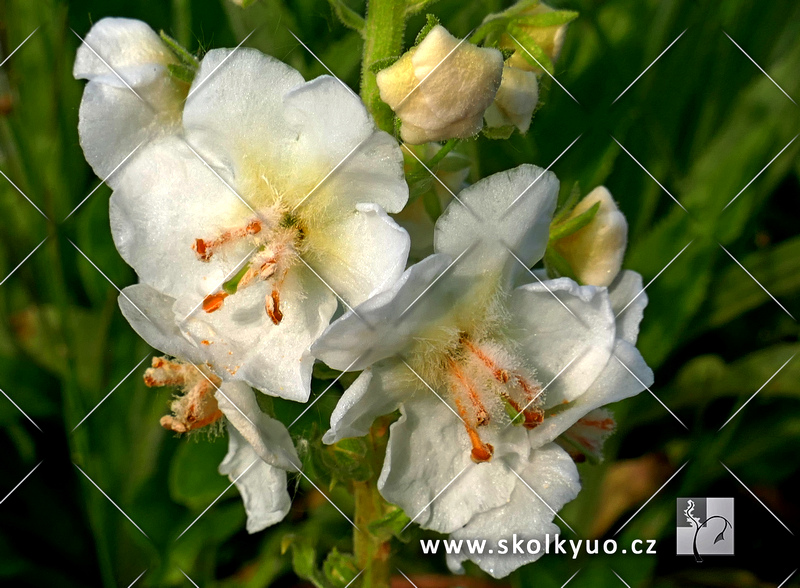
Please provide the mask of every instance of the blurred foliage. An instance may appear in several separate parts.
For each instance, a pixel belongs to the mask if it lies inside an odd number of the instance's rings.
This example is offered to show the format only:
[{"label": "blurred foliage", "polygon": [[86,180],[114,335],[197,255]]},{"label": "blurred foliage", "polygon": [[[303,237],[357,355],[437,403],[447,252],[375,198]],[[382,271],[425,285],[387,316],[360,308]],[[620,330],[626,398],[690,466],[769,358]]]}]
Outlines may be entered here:
[{"label": "blurred foliage", "polygon": [[[793,97],[800,97],[800,4],[793,1],[563,0],[552,5],[579,12],[553,73],[575,98],[547,81],[530,133],[501,142],[483,138],[460,145],[459,151],[473,158],[472,180],[526,162],[552,167],[562,182],[563,199],[577,182],[583,192],[604,183],[618,200],[632,228],[626,266],[643,273],[649,299],[639,346],[657,375],[653,391],[686,425],[686,429],[646,392],[614,407],[620,425],[601,466],[580,466],[585,490],[562,513],[581,537],[611,537],[682,464],[689,464],[615,536],[624,544],[635,538],[659,539],[657,556],[548,557],[513,574],[505,586],[560,586],[578,570],[573,586],[621,586],[613,570],[631,586],[763,586],[779,584],[796,565],[783,555],[797,552],[797,543],[723,467],[725,463],[789,528],[799,529],[800,367],[797,317],[800,312],[800,141],[783,148],[800,132],[800,110],[725,36],[726,32]],[[293,478],[294,507],[284,523],[251,537],[244,530],[244,511],[235,489],[215,471],[227,445],[224,438],[175,438],[157,426],[169,400],[169,391],[145,389],[140,377],[151,350],[133,333],[116,308],[117,290],[136,279],[115,251],[108,227],[108,192],[83,161],[76,130],[82,85],[70,76],[78,39],[102,16],[139,17],[196,52],[246,42],[298,68],[309,79],[327,71],[291,34],[296,34],[340,79],[357,88],[362,40],[358,32],[339,24],[335,12],[345,12],[356,29],[365,3],[351,0],[260,0],[245,9],[223,0],[73,0],[0,0],[0,61],[36,31],[0,69],[0,225],[0,279],[0,318],[0,437],[2,441],[0,583],[17,586],[126,586],[144,573],[137,586],[200,586],[249,587],[297,584],[292,558],[310,581],[344,585],[353,575],[349,524],[305,478]],[[673,556],[675,496],[735,495],[738,558],[710,560],[702,567]],[[408,24],[406,43],[411,44],[431,11],[456,35],[465,35],[509,2],[445,0],[421,5]],[[363,449],[355,442],[318,455],[305,451],[309,474],[343,511],[352,512],[352,495],[317,469],[331,462],[358,470],[351,457]],[[414,530],[408,543],[395,542],[397,565],[414,579],[447,573],[442,557],[421,558]],[[294,436],[319,436],[345,382],[341,380],[290,429]],[[275,401],[274,411],[290,424],[306,407]],[[615,98],[682,32],[682,38],[615,103]],[[320,395],[337,376],[318,370],[313,395]],[[735,258],[789,311],[784,312],[736,262]],[[383,525],[393,534],[404,521],[390,513]]]}]

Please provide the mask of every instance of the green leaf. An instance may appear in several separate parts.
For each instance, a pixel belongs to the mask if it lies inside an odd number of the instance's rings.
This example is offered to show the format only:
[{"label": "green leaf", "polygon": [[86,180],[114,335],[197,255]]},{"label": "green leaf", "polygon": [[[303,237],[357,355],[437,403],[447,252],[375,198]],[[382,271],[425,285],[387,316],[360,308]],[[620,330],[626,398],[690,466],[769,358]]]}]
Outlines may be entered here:
[{"label": "green leaf", "polygon": [[405,542],[409,539],[401,534],[411,520],[401,508],[394,507],[382,517],[369,523],[368,528],[369,532],[381,541],[386,541],[393,537]]},{"label": "green leaf", "polygon": [[199,60],[174,39],[161,30],[160,33],[160,38],[169,48],[182,65],[195,71],[199,68]]},{"label": "green leaf", "polygon": [[365,36],[365,19],[351,8],[345,4],[344,0],[328,0],[329,3],[337,17],[343,25],[357,32],[363,37]]},{"label": "green leaf", "polygon": [[530,37],[526,31],[519,27],[511,25],[508,29],[509,34],[515,42],[520,48],[519,52],[530,65],[538,69],[543,69],[552,74],[553,72],[553,65],[551,59],[537,43]]},{"label": "green leaf", "polygon": [[322,569],[325,577],[335,588],[344,588],[350,585],[359,572],[353,555],[341,553],[334,547],[329,553],[323,563]]},{"label": "green leaf", "polygon": [[440,23],[439,19],[435,15],[431,14],[426,14],[426,23],[420,31],[417,36],[414,43],[415,47],[419,45],[435,26],[439,25]]},{"label": "green leaf", "polygon": [[563,25],[568,23],[580,16],[578,12],[570,11],[553,11],[534,15],[521,15],[511,20],[514,24],[522,26],[540,28]]},{"label": "green leaf", "polygon": [[551,226],[549,239],[551,243],[563,238],[570,236],[586,226],[592,221],[600,207],[600,202],[596,202],[593,206],[576,217]]},{"label": "green leaf", "polygon": [[180,81],[190,84],[192,83],[196,74],[196,70],[185,65],[173,64],[168,64],[168,71],[172,77]]},{"label": "green leaf", "polygon": [[569,194],[564,202],[559,206],[551,224],[558,224],[566,218],[581,198],[581,191],[579,182],[575,182]]},{"label": "green leaf", "polygon": [[398,56],[393,56],[382,59],[380,59],[372,63],[368,68],[371,72],[376,74],[384,69],[388,68],[399,60],[401,58]]},{"label": "green leaf", "polygon": [[221,437],[214,440],[210,440],[200,437],[201,433],[195,433],[192,438],[183,438],[172,462],[169,477],[170,496],[177,502],[185,505],[193,509],[205,508],[224,491],[229,484],[229,480],[225,476],[218,474],[218,467],[227,452],[227,443]]},{"label": "green leaf", "polygon": [[422,199],[425,210],[434,223],[442,213],[441,203],[435,190],[429,190],[422,195]]},{"label": "green leaf", "polygon": [[570,265],[552,246],[548,246],[545,253],[544,260],[545,267],[547,270],[548,276],[552,279],[560,277],[568,277],[580,284],[581,282],[579,281]]},{"label": "green leaf", "polygon": [[284,553],[291,548],[292,556],[292,566],[297,576],[310,582],[317,588],[328,588],[327,584],[324,577],[318,568],[316,562],[316,548],[307,540],[302,539],[299,535],[291,534],[285,536],[281,544],[281,552]]}]

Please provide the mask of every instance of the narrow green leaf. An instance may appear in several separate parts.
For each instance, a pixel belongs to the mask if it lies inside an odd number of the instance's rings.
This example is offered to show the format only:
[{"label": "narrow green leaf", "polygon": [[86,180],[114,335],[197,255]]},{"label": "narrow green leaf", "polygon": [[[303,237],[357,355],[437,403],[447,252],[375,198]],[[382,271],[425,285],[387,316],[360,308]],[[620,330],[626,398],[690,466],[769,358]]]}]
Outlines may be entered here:
[{"label": "narrow green leaf", "polygon": [[351,8],[345,4],[344,0],[328,0],[328,1],[337,17],[343,25],[357,32],[364,38],[365,33],[365,19]]},{"label": "narrow green leaf", "polygon": [[414,43],[415,47],[419,45],[435,26],[439,25],[440,23],[439,19],[435,15],[431,14],[426,14],[426,23],[420,31],[417,36]]},{"label": "narrow green leaf", "polygon": [[579,183],[575,182],[566,200],[559,206],[557,211],[554,216],[552,224],[558,224],[566,218],[581,198],[581,191]]},{"label": "narrow green leaf", "polygon": [[553,73],[553,65],[551,59],[544,51],[522,28],[515,26],[509,26],[508,31],[514,41],[520,48],[519,52],[529,64],[538,69],[543,69],[550,73]]},{"label": "narrow green leaf", "polygon": [[200,64],[196,57],[181,45],[174,39],[168,35],[163,30],[159,32],[161,40],[166,44],[182,65],[193,70],[197,70]]},{"label": "narrow green leaf", "polygon": [[434,223],[438,219],[442,212],[441,203],[437,195],[434,190],[429,190],[422,195],[423,204],[426,212]]},{"label": "narrow green leaf", "polygon": [[588,225],[593,219],[599,210],[600,202],[597,202],[587,210],[576,217],[565,221],[555,225],[551,225],[549,238],[551,243],[563,238],[571,235]]},{"label": "narrow green leaf", "polygon": [[579,281],[570,265],[552,246],[548,246],[545,253],[544,259],[545,267],[550,278],[552,279],[560,277],[568,277],[580,284],[581,282]]},{"label": "narrow green leaf", "polygon": [[408,17],[418,13],[422,11],[439,0],[409,0],[406,6],[405,13]]},{"label": "narrow green leaf", "polygon": [[371,72],[376,74],[382,70],[387,68],[397,62],[401,58],[398,56],[393,56],[382,59],[376,61],[369,65],[369,69]]},{"label": "narrow green leaf", "polygon": [[569,11],[554,11],[533,15],[521,15],[513,19],[513,23],[521,26],[541,28],[553,26],[558,26],[569,23],[579,16],[579,12]]},{"label": "narrow green leaf", "polygon": [[406,542],[407,538],[401,534],[411,520],[402,509],[395,507],[382,517],[369,523],[368,528],[370,533],[379,539],[384,541],[394,537]]},{"label": "narrow green leaf", "polygon": [[170,76],[180,81],[188,84],[192,83],[196,74],[196,70],[181,64],[169,64],[168,69]]}]

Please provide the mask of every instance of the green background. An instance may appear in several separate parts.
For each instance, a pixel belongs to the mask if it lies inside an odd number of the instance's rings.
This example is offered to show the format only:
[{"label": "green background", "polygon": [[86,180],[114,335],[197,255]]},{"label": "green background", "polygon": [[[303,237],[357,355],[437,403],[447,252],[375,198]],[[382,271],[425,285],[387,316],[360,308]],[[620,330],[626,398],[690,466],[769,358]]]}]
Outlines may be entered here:
[{"label": "green background", "polygon": [[[688,426],[685,430],[647,391],[613,408],[620,424],[601,465],[580,465],[585,490],[561,513],[581,538],[610,537],[682,464],[689,463],[617,535],[622,546],[635,538],[658,539],[657,556],[544,557],[498,585],[559,587],[579,569],[570,586],[624,586],[660,586],[776,586],[795,569],[799,542],[769,513],[799,531],[800,357],[769,378],[800,349],[797,325],[722,248],[721,244],[793,315],[800,316],[800,140],[775,157],[800,131],[800,109],[723,34],[728,33],[794,99],[800,98],[800,2],[569,0],[552,4],[581,12],[571,27],[555,75],[580,104],[554,84],[544,83],[541,107],[527,136],[504,141],[477,140],[464,147],[476,160],[474,179],[527,162],[547,166],[578,136],[582,137],[553,166],[566,194],[576,181],[584,193],[601,182],[611,190],[630,222],[630,245],[625,265],[651,280],[690,242],[689,247],[651,284],[639,347],[657,375],[652,391]],[[0,0],[0,46],[5,57],[38,27],[37,31],[0,69],[0,170],[43,211],[42,215],[5,179],[0,176],[0,280],[43,243],[0,287],[0,390],[0,499],[0,583],[16,586],[127,586],[146,569],[137,586],[191,586],[229,586],[296,585],[289,554],[281,555],[281,540],[291,532],[315,544],[320,558],[332,548],[350,551],[350,525],[308,484],[293,479],[294,509],[282,524],[250,537],[244,530],[244,509],[232,487],[179,540],[175,539],[229,484],[215,470],[226,449],[226,439],[178,439],[157,426],[171,393],[144,388],[137,363],[151,352],[119,315],[116,290],[136,280],[113,247],[108,224],[108,188],[102,185],[68,220],[63,220],[99,183],[83,159],[77,136],[77,113],[83,85],[70,75],[78,40],[102,16],[132,16],[171,34],[194,51],[233,46],[255,29],[247,43],[290,63],[309,79],[326,72],[288,32],[292,30],[343,80],[357,89],[362,40],[337,22],[325,0],[264,0],[245,10],[219,0],[36,1]],[[675,498],[679,496],[733,496],[736,500],[736,556],[695,561],[674,556]],[[421,587],[458,585],[447,573],[442,557],[420,557],[416,530],[409,544],[396,543],[396,565]],[[463,35],[507,3],[442,0],[429,7],[455,35]],[[336,399],[336,389],[314,406],[292,432],[318,435]],[[613,99],[685,29],[685,34],[618,102]],[[612,135],[687,208],[685,212],[612,140]],[[344,512],[352,512],[352,497],[317,480]],[[81,472],[76,464],[148,534],[146,539]],[[758,389],[758,395],[720,432],[719,427]],[[425,22],[421,14],[409,21],[409,41]],[[472,566],[471,586],[493,585]],[[303,407],[281,404],[277,410],[289,419]],[[118,388],[73,432],[80,420],[122,380]],[[774,159],[727,210],[722,208]],[[18,489],[6,495],[40,462]],[[410,585],[398,573],[397,586]],[[105,275],[79,253],[72,241]]]}]

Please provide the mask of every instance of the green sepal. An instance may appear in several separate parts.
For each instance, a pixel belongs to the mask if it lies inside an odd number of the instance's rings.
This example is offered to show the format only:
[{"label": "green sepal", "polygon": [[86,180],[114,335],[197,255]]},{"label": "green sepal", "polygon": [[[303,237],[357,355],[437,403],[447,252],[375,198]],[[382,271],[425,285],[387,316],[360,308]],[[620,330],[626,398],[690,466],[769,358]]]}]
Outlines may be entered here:
[{"label": "green sepal", "polygon": [[549,278],[554,279],[560,277],[567,277],[572,279],[579,284],[581,284],[570,265],[552,246],[548,246],[544,256],[544,263]]},{"label": "green sepal", "polygon": [[363,38],[365,35],[365,18],[345,4],[344,0],[328,0],[329,3],[335,14],[339,20],[344,26],[358,32]]},{"label": "green sepal", "polygon": [[544,51],[524,30],[519,27],[511,25],[508,29],[509,34],[516,43],[521,47],[519,53],[532,67],[541,68],[552,74],[553,72],[553,64],[551,59]]},{"label": "green sepal", "polygon": [[428,215],[434,223],[442,213],[441,203],[438,196],[434,190],[429,190],[422,195],[422,199],[425,210]]},{"label": "green sepal", "polygon": [[581,191],[579,182],[575,182],[568,196],[564,202],[558,206],[557,210],[551,223],[551,225],[558,224],[566,218],[581,198]]},{"label": "green sepal", "polygon": [[168,69],[170,76],[184,83],[191,84],[195,77],[197,70],[182,64],[168,64]]},{"label": "green sepal", "polygon": [[325,577],[332,586],[336,588],[344,588],[350,585],[359,573],[354,556],[350,554],[340,552],[334,547],[328,554],[322,565],[322,570]]},{"label": "green sepal", "polygon": [[497,127],[484,127],[482,132],[486,138],[496,140],[506,140],[510,138],[516,128],[514,125],[504,125]]},{"label": "green sepal", "polygon": [[579,12],[563,10],[565,11],[555,11],[532,15],[521,15],[513,19],[513,23],[524,26],[529,27],[543,28],[553,26],[558,26],[566,24],[574,20],[579,16]]},{"label": "green sepal", "polygon": [[369,523],[368,528],[370,533],[381,541],[387,541],[393,537],[398,539],[403,542],[408,542],[411,538],[403,534],[403,530],[407,527],[411,520],[402,509],[393,506],[385,515],[380,518]]},{"label": "green sepal", "polygon": [[286,534],[281,541],[281,553],[285,554],[287,550],[291,549],[291,555],[292,567],[297,576],[312,583],[317,588],[329,588],[322,573],[318,568],[316,562],[316,548],[307,540],[295,534]]},{"label": "green sepal", "polygon": [[405,12],[406,16],[411,16],[420,12],[426,8],[430,5],[438,1],[439,0],[409,0],[406,5]]},{"label": "green sepal", "polygon": [[549,242],[554,242],[560,239],[570,236],[588,225],[594,218],[600,206],[599,200],[587,210],[575,217],[557,224],[551,224]]},{"label": "green sepal", "polygon": [[196,71],[200,65],[199,60],[174,39],[161,30],[159,34],[161,39],[168,47],[182,65],[188,68]]},{"label": "green sepal", "polygon": [[418,46],[431,31],[434,27],[440,24],[440,20],[436,16],[432,14],[426,14],[426,23],[420,31],[417,36],[414,43],[414,47]]},{"label": "green sepal", "polygon": [[380,59],[370,64],[368,68],[370,72],[376,74],[385,69],[389,67],[395,63],[400,59],[400,56],[393,56]]}]

